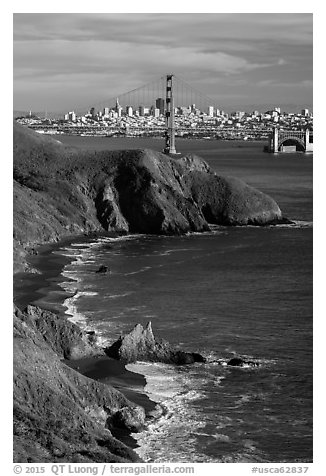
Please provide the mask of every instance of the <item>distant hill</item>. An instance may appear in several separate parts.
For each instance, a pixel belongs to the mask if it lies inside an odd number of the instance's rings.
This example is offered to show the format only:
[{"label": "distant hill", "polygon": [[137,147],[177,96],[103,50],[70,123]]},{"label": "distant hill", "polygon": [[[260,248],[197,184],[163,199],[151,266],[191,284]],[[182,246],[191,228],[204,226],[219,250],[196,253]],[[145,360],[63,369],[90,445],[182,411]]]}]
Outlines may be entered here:
[{"label": "distant hill", "polygon": [[220,109],[225,111],[229,113],[236,111],[240,111],[251,112],[257,110],[262,113],[263,113],[269,110],[273,110],[276,107],[280,107],[281,112],[292,113],[301,113],[302,109],[309,109],[310,112],[313,112],[313,104],[304,104],[300,105],[291,103],[287,104],[263,103],[264,104],[252,103],[253,104],[241,105],[229,106],[225,106],[225,108],[221,106]]},{"label": "distant hill", "polygon": [[13,113],[13,118],[21,117],[25,116],[25,117],[30,115],[30,113],[34,116],[36,116],[42,118],[46,117],[56,119],[54,118],[59,118],[63,117],[65,113],[63,112],[34,111],[32,110],[33,111],[27,110],[29,111],[23,110],[14,110]]}]

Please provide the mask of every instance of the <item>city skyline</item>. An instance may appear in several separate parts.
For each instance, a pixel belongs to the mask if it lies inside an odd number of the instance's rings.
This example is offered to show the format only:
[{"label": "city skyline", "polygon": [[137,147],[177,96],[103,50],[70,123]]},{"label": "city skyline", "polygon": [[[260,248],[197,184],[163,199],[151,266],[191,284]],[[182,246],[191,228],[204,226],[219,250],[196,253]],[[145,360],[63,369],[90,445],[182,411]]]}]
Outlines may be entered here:
[{"label": "city skyline", "polygon": [[188,82],[214,100],[214,106],[229,110],[233,109],[272,105],[282,107],[290,105],[312,108],[312,14],[302,13],[229,13],[172,14],[166,13],[81,14],[73,13],[14,13],[14,110],[46,110],[56,112],[90,107],[94,104],[137,87],[169,72],[186,77]]}]

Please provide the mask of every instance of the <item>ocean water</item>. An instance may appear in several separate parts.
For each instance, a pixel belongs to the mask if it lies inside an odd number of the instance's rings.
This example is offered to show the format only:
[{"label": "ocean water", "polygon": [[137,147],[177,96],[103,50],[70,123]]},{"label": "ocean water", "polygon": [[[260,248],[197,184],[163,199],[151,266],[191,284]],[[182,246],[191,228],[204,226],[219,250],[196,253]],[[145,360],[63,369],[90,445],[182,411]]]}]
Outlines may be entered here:
[{"label": "ocean water", "polygon": [[[186,350],[201,352],[209,363],[181,367],[139,362],[127,366],[129,370],[145,375],[147,383],[144,390],[151,399],[158,403],[157,411],[148,422],[146,430],[134,436],[139,446],[136,450],[145,461],[166,462],[307,462],[312,461],[312,157],[303,153],[274,155],[262,153],[262,143],[246,143],[210,141],[181,141],[177,146],[182,152],[193,151],[205,159],[220,175],[234,175],[274,197],[287,217],[294,220],[296,224],[271,227],[213,227],[212,232],[175,237],[136,235],[115,238],[103,237],[62,246],[54,252],[69,257],[70,261],[63,270],[60,286],[70,297],[61,298],[67,317],[84,327],[96,330],[104,343],[111,343],[138,323],[152,322],[154,334]],[[140,140],[63,137],[61,141],[82,147],[109,148],[162,148],[161,140]],[[221,365],[235,355],[258,362],[258,367],[234,368]],[[110,273],[103,275],[96,273],[100,265],[109,266]]]}]

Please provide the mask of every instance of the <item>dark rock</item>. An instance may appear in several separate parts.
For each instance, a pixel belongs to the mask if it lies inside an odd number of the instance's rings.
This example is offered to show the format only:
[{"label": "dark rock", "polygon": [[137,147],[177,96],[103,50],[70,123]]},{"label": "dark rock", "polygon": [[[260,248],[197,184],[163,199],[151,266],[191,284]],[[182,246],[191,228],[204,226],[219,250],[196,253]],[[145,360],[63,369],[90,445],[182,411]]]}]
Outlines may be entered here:
[{"label": "dark rock", "polygon": [[227,363],[227,365],[232,366],[242,366],[246,363],[245,362],[243,359],[239,358],[234,358],[230,359]]},{"label": "dark rock", "polygon": [[150,321],[144,329],[141,324],[137,324],[132,331],[124,336],[120,336],[118,340],[109,347],[105,349],[105,353],[109,356],[113,358],[124,362],[129,363],[141,360],[145,361],[160,362],[181,365],[191,364],[197,362],[205,362],[205,358],[199,354],[186,352],[174,348],[166,341],[158,341],[154,338]]},{"label": "dark rock", "polygon": [[130,407],[124,407],[119,410],[112,415],[109,419],[107,423],[110,429],[118,428],[125,429],[132,432],[138,432],[144,429],[145,417],[145,412],[143,408],[139,407],[132,408]]},{"label": "dark rock", "polygon": [[110,272],[109,268],[108,267],[108,266],[101,265],[97,271],[95,272],[98,273],[105,273],[103,274]]},{"label": "dark rock", "polygon": [[228,366],[236,366],[241,367],[246,366],[250,366],[255,367],[260,365],[258,364],[260,363],[248,360],[247,360],[237,357],[234,358],[230,359],[227,363]]},{"label": "dark rock", "polygon": [[192,353],[192,354],[194,358],[195,362],[205,363],[206,362],[206,358],[204,358],[201,354],[197,353]]}]

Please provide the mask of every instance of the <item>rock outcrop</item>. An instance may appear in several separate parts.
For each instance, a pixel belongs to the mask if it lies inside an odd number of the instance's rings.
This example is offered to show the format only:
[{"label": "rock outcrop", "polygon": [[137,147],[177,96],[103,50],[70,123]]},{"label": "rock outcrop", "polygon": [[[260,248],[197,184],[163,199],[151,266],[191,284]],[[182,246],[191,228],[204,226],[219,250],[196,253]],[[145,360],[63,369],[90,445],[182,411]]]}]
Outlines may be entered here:
[{"label": "rock outcrop", "polygon": [[96,273],[107,274],[105,273],[110,273],[110,271],[108,267],[109,266],[101,265],[98,269],[97,271],[96,269]]},{"label": "rock outcrop", "polygon": [[254,361],[248,360],[243,359],[239,357],[235,357],[231,359],[227,362],[228,367],[229,366],[240,367],[255,367],[259,366],[259,363]]},{"label": "rock outcrop", "polygon": [[282,221],[282,214],[278,206],[272,198],[247,185],[239,179],[218,176],[201,158],[191,155],[177,159],[149,150],[101,151],[81,151],[66,147],[54,140],[40,135],[16,123],[14,129],[14,261],[16,270],[26,270],[24,257],[28,251],[41,243],[57,241],[65,236],[103,231],[112,231],[128,233],[180,234],[192,231],[209,231],[210,224],[231,225],[265,225]]},{"label": "rock outcrop", "polygon": [[122,427],[134,431],[139,431],[144,425],[145,413],[143,409],[129,401],[120,392],[109,386],[85,377],[62,363],[62,343],[56,339],[52,344],[48,327],[43,334],[44,326],[38,326],[43,317],[40,311],[30,308],[27,314],[14,307],[14,387],[13,396],[14,418],[14,461],[19,463],[28,462],[73,462],[78,463],[97,462],[136,462],[140,459],[129,447],[112,436],[111,430]]},{"label": "rock outcrop", "polygon": [[144,329],[141,324],[137,324],[132,331],[124,336],[120,336],[118,340],[113,344],[105,349],[105,353],[110,357],[128,363],[140,361],[160,362],[179,365],[192,364],[196,362],[205,362],[205,358],[197,353],[186,352],[176,349],[167,342],[162,340],[158,341],[156,340],[152,331],[151,323],[150,321]]},{"label": "rock outcrop", "polygon": [[130,431],[131,432],[136,432],[140,431],[144,428],[145,412],[142,407],[134,408],[124,407],[119,410],[113,414],[109,421],[109,426],[113,429],[118,428]]},{"label": "rock outcrop", "polygon": [[82,330],[75,324],[64,318],[54,313],[35,306],[28,305],[22,316],[27,315],[30,319],[30,323],[34,325],[36,330],[40,333],[45,341],[59,357],[69,360],[74,360],[97,355],[103,354],[102,348],[98,345],[95,334],[91,332],[89,333]]}]

